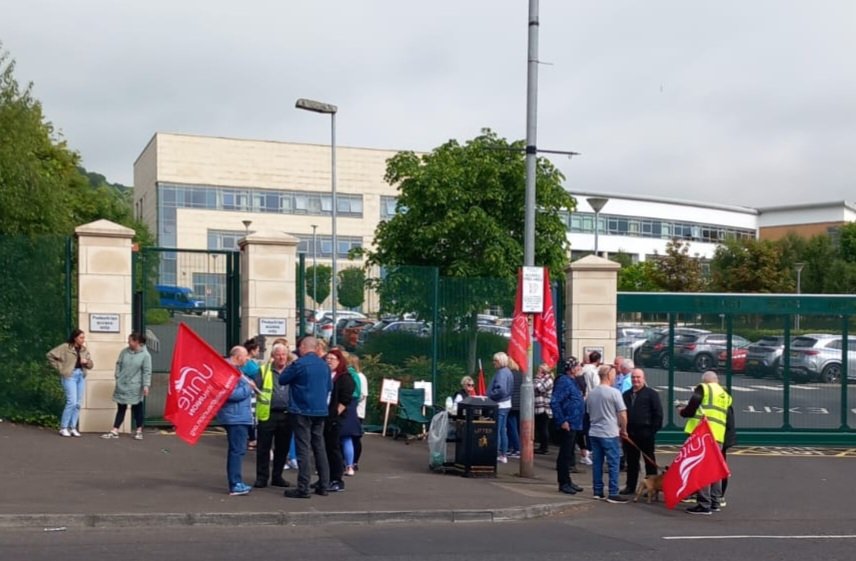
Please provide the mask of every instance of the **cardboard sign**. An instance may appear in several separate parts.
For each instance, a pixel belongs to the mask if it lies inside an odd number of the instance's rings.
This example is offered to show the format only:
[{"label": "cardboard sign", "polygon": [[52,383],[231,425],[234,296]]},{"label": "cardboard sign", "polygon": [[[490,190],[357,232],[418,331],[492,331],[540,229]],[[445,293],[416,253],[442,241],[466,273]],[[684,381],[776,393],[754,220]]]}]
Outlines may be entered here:
[{"label": "cardboard sign", "polygon": [[380,395],[380,402],[394,405],[398,405],[398,392],[401,385],[401,382],[397,380],[384,378],[383,380]]},{"label": "cardboard sign", "polygon": [[544,308],[544,268],[540,267],[522,267],[522,313],[542,313]]},{"label": "cardboard sign", "polygon": [[424,389],[424,406],[428,407],[432,407],[432,383],[428,381],[414,381],[414,388],[417,389],[421,388]]}]

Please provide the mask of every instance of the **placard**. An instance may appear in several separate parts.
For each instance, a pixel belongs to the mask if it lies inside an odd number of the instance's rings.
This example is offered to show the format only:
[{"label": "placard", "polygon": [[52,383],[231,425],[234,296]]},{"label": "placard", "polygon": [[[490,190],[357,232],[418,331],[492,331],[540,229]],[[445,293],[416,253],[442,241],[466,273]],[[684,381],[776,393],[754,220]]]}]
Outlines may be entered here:
[{"label": "placard", "polygon": [[544,268],[540,267],[522,267],[522,313],[542,313],[544,306]]},{"label": "placard", "polygon": [[99,314],[91,313],[89,316],[89,333],[120,333],[120,314]]},{"label": "placard", "polygon": [[380,402],[394,405],[398,405],[398,392],[401,385],[401,382],[397,380],[384,378],[382,384],[380,395]]},{"label": "placard", "polygon": [[259,318],[259,327],[258,332],[260,335],[271,336],[283,336],[287,335],[286,329],[287,321],[285,318]]},{"label": "placard", "polygon": [[414,381],[414,389],[424,389],[424,406],[428,407],[432,407],[432,382],[419,380],[421,381]]}]

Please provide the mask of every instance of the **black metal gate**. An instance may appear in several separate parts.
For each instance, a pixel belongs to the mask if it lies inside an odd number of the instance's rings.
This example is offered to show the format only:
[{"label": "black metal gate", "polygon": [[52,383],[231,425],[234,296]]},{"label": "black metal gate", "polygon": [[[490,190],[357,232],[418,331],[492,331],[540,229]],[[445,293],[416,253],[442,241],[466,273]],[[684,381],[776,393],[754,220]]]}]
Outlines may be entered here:
[{"label": "black metal gate", "polygon": [[156,424],[161,421],[167,390],[170,368],[178,326],[183,322],[225,357],[231,347],[240,343],[240,299],[239,252],[220,250],[185,250],[170,248],[142,248],[134,258],[134,327],[147,336],[147,345],[152,358],[152,386],[146,402],[146,424]]}]

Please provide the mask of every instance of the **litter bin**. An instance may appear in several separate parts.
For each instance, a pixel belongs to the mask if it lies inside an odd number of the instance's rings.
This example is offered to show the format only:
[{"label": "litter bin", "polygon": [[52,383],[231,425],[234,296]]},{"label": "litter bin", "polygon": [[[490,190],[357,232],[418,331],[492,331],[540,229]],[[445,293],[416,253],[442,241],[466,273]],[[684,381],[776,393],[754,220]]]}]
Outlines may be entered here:
[{"label": "litter bin", "polygon": [[458,413],[455,421],[456,437],[455,460],[454,465],[456,469],[461,470],[464,477],[484,476],[495,477],[497,470],[497,420],[498,404],[485,397],[467,397],[458,404]]}]

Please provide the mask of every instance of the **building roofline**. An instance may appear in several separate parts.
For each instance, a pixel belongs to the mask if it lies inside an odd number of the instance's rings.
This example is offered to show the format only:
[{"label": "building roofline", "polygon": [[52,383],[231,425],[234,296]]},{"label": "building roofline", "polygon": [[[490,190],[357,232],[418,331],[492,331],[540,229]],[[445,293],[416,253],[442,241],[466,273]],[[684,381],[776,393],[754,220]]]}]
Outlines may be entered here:
[{"label": "building roofline", "polygon": [[[166,131],[158,131],[154,134],[153,138],[159,135],[167,136],[188,137],[206,139],[261,143],[270,143],[280,145],[315,146],[329,148],[329,143],[310,143],[263,139],[247,138],[217,135],[211,135],[188,133],[178,133]],[[337,149],[344,148],[356,150],[392,152],[396,153],[409,150],[397,149],[360,147],[336,144]],[[417,154],[422,152],[415,151]]]},{"label": "building roofline", "polygon": [[814,202],[811,203],[795,204],[757,208],[760,213],[785,211],[790,210],[802,210],[823,208],[838,207],[842,206],[852,211],[856,212],[856,204],[843,200],[838,201]]},{"label": "building roofline", "polygon": [[571,195],[584,197],[593,196],[649,202],[665,203],[702,208],[707,208],[756,215],[760,214],[759,209],[735,205],[727,205],[673,198],[616,193],[598,192],[588,192],[566,189]]}]

